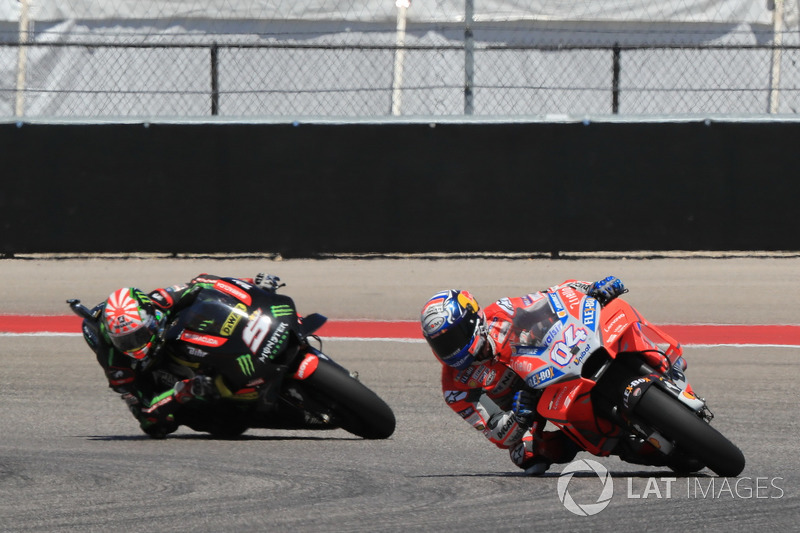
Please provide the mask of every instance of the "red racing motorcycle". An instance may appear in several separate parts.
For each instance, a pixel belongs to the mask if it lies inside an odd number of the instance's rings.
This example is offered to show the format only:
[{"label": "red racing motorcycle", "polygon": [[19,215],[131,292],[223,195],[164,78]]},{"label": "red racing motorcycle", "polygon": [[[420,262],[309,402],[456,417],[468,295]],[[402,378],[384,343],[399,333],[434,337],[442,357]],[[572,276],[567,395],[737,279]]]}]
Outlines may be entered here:
[{"label": "red racing motorcycle", "polygon": [[519,340],[507,364],[524,380],[528,388],[541,391],[537,409],[540,414],[570,437],[581,449],[597,456],[618,455],[627,462],[656,466],[667,466],[678,472],[693,472],[707,467],[721,476],[738,476],[746,464],[743,453],[710,424],[713,416],[704,399],[697,396],[681,371],[682,348],[677,341],[649,322],[622,298],[616,298],[602,308],[597,300],[568,286],[563,286],[530,296],[540,301],[514,322],[514,332]]}]

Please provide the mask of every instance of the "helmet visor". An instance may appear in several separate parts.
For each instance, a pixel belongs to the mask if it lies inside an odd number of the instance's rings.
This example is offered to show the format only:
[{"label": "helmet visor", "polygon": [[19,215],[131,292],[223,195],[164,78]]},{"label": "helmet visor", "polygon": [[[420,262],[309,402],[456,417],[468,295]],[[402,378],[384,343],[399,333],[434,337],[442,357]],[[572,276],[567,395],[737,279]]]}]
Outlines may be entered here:
[{"label": "helmet visor", "polygon": [[460,353],[472,344],[474,338],[477,333],[479,322],[479,318],[477,314],[473,314],[469,319],[462,320],[437,336],[427,339],[432,349],[443,362],[451,366],[465,354]]},{"label": "helmet visor", "polygon": [[110,335],[112,343],[118,350],[128,353],[141,351],[144,348],[152,341],[157,331],[157,323],[154,317],[150,316],[148,320],[139,327],[131,331],[118,335]]}]

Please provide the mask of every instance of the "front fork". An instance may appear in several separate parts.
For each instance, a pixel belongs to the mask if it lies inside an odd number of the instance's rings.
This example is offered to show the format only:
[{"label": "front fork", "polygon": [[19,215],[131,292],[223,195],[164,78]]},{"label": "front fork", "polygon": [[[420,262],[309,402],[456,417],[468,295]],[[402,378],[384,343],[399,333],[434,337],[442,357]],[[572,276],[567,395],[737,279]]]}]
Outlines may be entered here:
[{"label": "front fork", "polygon": [[608,375],[603,375],[603,389],[607,391],[605,396],[609,418],[623,427],[628,427],[638,440],[649,443],[666,455],[672,453],[674,446],[671,441],[662,435],[656,429],[644,426],[638,422],[633,414],[635,406],[649,387],[656,386],[671,395],[708,423],[714,416],[708,408],[705,400],[695,395],[683,380],[683,388],[667,374],[658,373],[634,354],[617,354],[627,356],[624,360],[617,358],[614,362],[608,361]]},{"label": "front fork", "polygon": [[674,444],[660,433],[657,429],[640,425],[634,416],[630,416],[636,404],[650,386],[657,387],[676,399],[708,423],[713,419],[713,414],[709,409],[704,399],[697,396],[687,387],[681,387],[672,380],[668,375],[652,372],[647,376],[634,379],[626,387],[623,393],[623,406],[624,418],[628,420],[631,428],[645,441],[652,445],[665,455],[670,455],[674,449]]}]

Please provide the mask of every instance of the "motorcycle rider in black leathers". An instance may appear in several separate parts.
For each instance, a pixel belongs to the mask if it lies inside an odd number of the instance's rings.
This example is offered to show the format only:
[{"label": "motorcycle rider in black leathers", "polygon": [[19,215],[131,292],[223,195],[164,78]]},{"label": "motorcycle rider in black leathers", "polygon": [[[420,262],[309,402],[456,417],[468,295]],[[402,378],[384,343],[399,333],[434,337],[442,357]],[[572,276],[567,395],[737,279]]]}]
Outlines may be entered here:
[{"label": "motorcycle rider in black leathers", "polygon": [[[103,302],[91,309],[85,316],[82,327],[83,337],[95,353],[112,389],[121,396],[145,433],[155,438],[162,438],[176,430],[181,422],[181,407],[189,402],[213,399],[218,391],[209,377],[200,375],[176,383],[171,373],[158,371],[165,363],[163,345],[165,330],[178,314],[192,304],[200,290],[211,287],[220,277],[202,273],[187,283],[153,290],[148,295],[138,289],[129,287],[116,290]],[[276,290],[279,278],[259,273],[255,279],[245,280],[267,290]],[[80,302],[75,301],[72,308]]]}]

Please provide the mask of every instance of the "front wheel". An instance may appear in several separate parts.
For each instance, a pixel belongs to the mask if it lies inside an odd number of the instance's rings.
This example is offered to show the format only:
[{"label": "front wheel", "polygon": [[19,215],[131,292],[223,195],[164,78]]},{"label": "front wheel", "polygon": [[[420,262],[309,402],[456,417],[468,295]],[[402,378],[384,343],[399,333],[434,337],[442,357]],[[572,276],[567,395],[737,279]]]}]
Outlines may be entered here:
[{"label": "front wheel", "polygon": [[320,358],[316,370],[304,380],[299,382],[306,394],[313,399],[314,406],[307,406],[313,411],[331,418],[331,423],[365,439],[385,439],[393,434],[396,424],[394,413],[388,405],[375,393],[335,364]]},{"label": "front wheel", "polygon": [[697,459],[720,476],[738,476],[745,467],[744,453],[714,428],[666,392],[655,386],[650,386],[635,407],[635,415],[648,425],[656,429],[666,437],[675,443],[681,452]]}]

